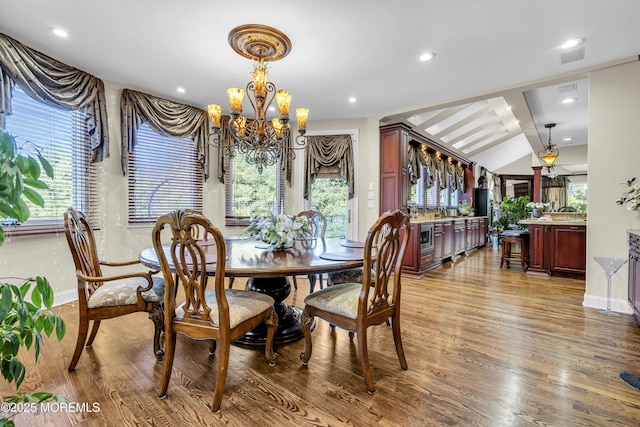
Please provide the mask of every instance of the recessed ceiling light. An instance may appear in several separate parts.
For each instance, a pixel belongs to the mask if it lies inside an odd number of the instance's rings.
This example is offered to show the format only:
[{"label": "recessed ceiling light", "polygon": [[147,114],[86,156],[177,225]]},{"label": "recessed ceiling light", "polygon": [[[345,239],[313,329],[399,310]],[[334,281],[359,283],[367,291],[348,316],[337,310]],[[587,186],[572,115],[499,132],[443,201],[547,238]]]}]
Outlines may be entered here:
[{"label": "recessed ceiling light", "polygon": [[562,100],[562,103],[565,104],[573,103],[573,102],[577,101],[577,98],[566,98]]},{"label": "recessed ceiling light", "polygon": [[351,103],[355,103],[357,101],[356,97],[352,96],[353,97],[349,97],[348,101]]},{"label": "recessed ceiling light", "polygon": [[175,90],[178,90],[176,91],[180,93],[184,93],[186,92],[184,88],[183,87],[179,87]]},{"label": "recessed ceiling light", "polygon": [[573,137],[565,137],[567,138],[563,138],[563,141],[570,142],[568,141],[573,141]]},{"label": "recessed ceiling light", "polygon": [[572,39],[568,40],[561,45],[560,47],[564,49],[569,49],[574,47],[582,43],[582,39],[580,38],[574,38],[576,39]]},{"label": "recessed ceiling light", "polygon": [[273,112],[275,111],[275,107],[274,106],[270,106],[268,109],[268,111]]},{"label": "recessed ceiling light", "polygon": [[63,37],[68,37],[68,32],[63,29],[59,28],[53,28],[52,31],[56,36]]},{"label": "recessed ceiling light", "polygon": [[512,110],[512,106],[510,105],[509,104],[506,108],[506,111],[510,111]]},{"label": "recessed ceiling light", "polygon": [[431,60],[436,57],[435,53],[431,52],[425,52],[419,56],[419,60],[423,62],[426,62]]}]

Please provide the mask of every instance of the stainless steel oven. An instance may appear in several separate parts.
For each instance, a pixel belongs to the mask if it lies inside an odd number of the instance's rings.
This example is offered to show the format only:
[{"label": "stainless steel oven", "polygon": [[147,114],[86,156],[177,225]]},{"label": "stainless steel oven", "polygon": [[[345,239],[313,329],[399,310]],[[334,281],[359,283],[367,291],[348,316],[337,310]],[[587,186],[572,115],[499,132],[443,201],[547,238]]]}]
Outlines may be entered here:
[{"label": "stainless steel oven", "polygon": [[429,252],[433,250],[434,246],[434,223],[422,223],[420,226],[420,249],[421,255]]}]

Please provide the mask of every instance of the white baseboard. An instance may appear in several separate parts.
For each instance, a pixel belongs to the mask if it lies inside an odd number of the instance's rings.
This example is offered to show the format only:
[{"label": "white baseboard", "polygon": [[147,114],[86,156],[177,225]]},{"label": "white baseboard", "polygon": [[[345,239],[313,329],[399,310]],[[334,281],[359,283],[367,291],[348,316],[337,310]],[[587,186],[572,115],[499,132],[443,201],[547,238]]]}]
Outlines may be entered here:
[{"label": "white baseboard", "polygon": [[54,295],[54,299],[53,306],[57,306],[78,300],[78,293],[76,289],[73,289],[65,291],[59,292]]},{"label": "white baseboard", "polygon": [[[589,295],[585,293],[583,303],[584,307],[606,310],[607,306],[607,301],[606,297],[596,296]],[[611,310],[618,313],[629,314],[633,314],[632,309],[626,299],[622,300],[618,299],[611,299]]]}]

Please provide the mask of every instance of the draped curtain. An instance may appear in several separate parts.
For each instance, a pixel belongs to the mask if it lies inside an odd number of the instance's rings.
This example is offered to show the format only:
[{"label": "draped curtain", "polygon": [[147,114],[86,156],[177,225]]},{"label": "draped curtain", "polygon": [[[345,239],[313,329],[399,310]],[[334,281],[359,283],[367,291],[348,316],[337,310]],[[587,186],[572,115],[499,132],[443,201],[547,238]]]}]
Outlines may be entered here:
[{"label": "draped curtain", "polygon": [[128,89],[122,91],[120,106],[121,110],[122,154],[121,159],[123,174],[127,172],[128,155],[134,148],[137,141],[137,132],[142,122],[146,123],[155,131],[164,135],[180,138],[191,137],[199,154],[199,161],[204,170],[205,180],[208,176],[208,155],[207,144],[208,118],[205,111],[194,107]]},{"label": "draped curtain", "polygon": [[[291,175],[293,160],[295,157],[291,142],[291,133],[285,143],[280,153],[280,164],[286,181],[291,187]],[[225,174],[229,167],[230,156],[229,155],[224,148],[218,147],[218,154],[217,158],[218,168],[218,182],[225,183]],[[229,126],[230,116],[224,114],[221,118],[220,133],[219,137],[222,145],[228,146],[233,143],[234,136],[229,131]],[[255,119],[247,119],[247,128],[249,128],[251,122]],[[237,154],[237,156],[242,156],[242,154]]]},{"label": "draped curtain", "polygon": [[500,176],[491,174],[492,176],[494,186],[493,193],[493,199],[495,204],[499,204],[502,200],[503,196],[501,190],[501,181],[502,181]]},{"label": "draped curtain", "polygon": [[109,156],[109,143],[107,125],[107,117],[104,84],[101,80],[85,72],[65,64],[30,48],[0,32],[0,127],[5,127],[5,117],[11,114],[11,101],[14,84],[18,84],[29,96],[48,105],[69,110],[82,110],[85,116],[92,153],[92,162],[98,162]]},{"label": "draped curtain", "polygon": [[304,198],[308,200],[312,185],[322,168],[337,168],[339,176],[344,179],[347,185],[348,193],[348,200],[354,197],[354,166],[352,142],[350,135],[325,135],[323,136],[309,136],[307,146],[305,150],[306,156],[305,178],[304,189]]},{"label": "draped curtain", "polygon": [[450,187],[454,190],[460,190],[465,193],[464,166],[460,163],[454,163],[441,159],[437,154],[427,152],[422,145],[418,146],[411,143],[408,148],[408,157],[409,181],[410,185],[415,185],[422,176],[422,170],[424,166],[428,176],[425,182],[426,188],[432,188],[435,183],[436,172],[440,177],[440,188],[445,189]]},{"label": "draped curtain", "polygon": [[542,201],[551,204],[552,211],[556,211],[561,208],[566,207],[568,198],[567,193],[568,177],[558,177],[552,178],[546,177],[542,177]]}]

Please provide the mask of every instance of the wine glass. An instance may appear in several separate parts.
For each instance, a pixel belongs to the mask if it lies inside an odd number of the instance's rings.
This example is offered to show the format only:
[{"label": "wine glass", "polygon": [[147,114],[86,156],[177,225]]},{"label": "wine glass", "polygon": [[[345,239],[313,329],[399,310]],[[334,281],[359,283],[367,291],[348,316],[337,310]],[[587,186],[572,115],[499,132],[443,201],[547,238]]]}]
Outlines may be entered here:
[{"label": "wine glass", "polygon": [[610,316],[616,316],[619,315],[611,310],[611,284],[613,275],[625,264],[628,260],[624,258],[612,257],[593,257],[603,269],[607,277],[607,306],[606,311],[600,311],[604,314]]}]

